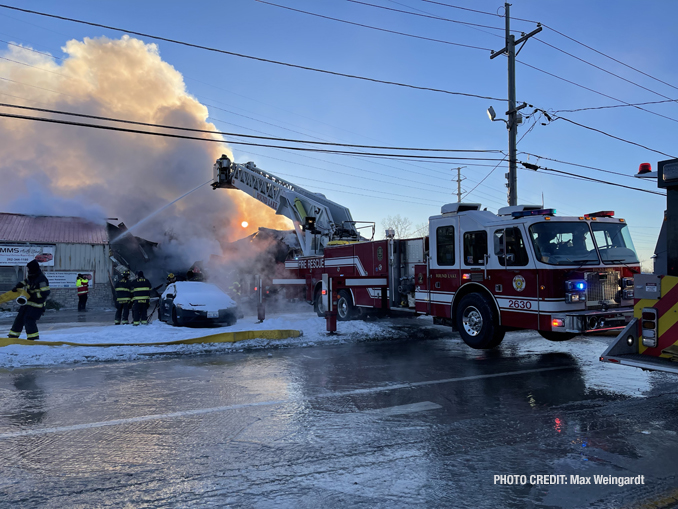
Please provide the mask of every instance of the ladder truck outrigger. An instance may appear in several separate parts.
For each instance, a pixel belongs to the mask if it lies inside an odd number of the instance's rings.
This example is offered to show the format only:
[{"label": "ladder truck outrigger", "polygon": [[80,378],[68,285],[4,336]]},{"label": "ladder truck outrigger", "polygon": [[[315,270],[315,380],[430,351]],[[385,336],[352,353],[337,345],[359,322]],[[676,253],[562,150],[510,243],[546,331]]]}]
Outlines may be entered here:
[{"label": "ladder truck outrigger", "polygon": [[253,163],[238,166],[224,156],[215,163],[215,187],[229,187],[243,190],[292,220],[302,245],[303,255],[285,262],[290,277],[273,283],[299,285],[305,289],[306,299],[328,322],[328,331],[336,330],[336,320],[348,320],[373,312],[399,311],[433,316],[435,323],[453,326],[471,348],[486,349],[499,345],[507,330],[528,329],[537,331],[547,340],[562,341],[583,333],[623,329],[633,317],[633,276],[640,272],[639,262],[625,221],[615,217],[612,211],[602,211],[574,217],[557,216],[555,210],[536,205],[503,206],[496,214],[482,209],[479,203],[455,203],[443,205],[440,214],[429,218],[429,236],[410,239],[396,239],[393,230],[387,230],[385,239],[373,241],[361,238],[347,208],[342,207],[320,195],[306,191],[258,169]]},{"label": "ladder truck outrigger", "polygon": [[635,277],[634,293],[634,317],[628,325],[601,356],[600,361],[635,367],[650,371],[662,371],[678,374],[678,159],[659,161],[657,171],[652,171],[650,163],[642,163],[636,176],[640,178],[652,178],[657,180],[658,188],[667,190],[667,205],[664,219],[655,249],[653,274],[640,274]]}]

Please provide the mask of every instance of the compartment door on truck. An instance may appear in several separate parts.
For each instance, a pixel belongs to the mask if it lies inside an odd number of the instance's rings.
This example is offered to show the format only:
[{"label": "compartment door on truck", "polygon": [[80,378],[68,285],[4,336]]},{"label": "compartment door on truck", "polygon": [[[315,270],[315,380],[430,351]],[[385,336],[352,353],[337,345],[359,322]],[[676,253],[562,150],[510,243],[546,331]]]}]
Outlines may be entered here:
[{"label": "compartment door on truck", "polygon": [[491,230],[491,236],[492,254],[489,261],[491,289],[497,300],[502,316],[502,325],[538,329],[539,303],[538,277],[534,260],[529,256],[525,240],[527,236],[520,226],[495,228]]},{"label": "compartment door on truck", "polygon": [[430,251],[431,255],[430,270],[430,279],[428,283],[429,294],[432,316],[451,318],[451,304],[455,293],[460,285],[460,261],[458,235],[459,231],[457,218],[441,222],[431,222],[430,231]]}]

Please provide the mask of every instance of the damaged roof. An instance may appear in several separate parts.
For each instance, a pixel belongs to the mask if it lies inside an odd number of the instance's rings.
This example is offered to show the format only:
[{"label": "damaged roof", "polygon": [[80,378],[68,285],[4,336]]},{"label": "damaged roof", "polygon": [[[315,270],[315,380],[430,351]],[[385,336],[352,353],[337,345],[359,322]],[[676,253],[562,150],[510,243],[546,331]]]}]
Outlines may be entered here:
[{"label": "damaged roof", "polygon": [[86,244],[108,244],[109,240],[105,221],[98,224],[83,218],[75,217],[51,216],[35,216],[7,213],[0,213],[0,242],[26,242],[49,243]]}]

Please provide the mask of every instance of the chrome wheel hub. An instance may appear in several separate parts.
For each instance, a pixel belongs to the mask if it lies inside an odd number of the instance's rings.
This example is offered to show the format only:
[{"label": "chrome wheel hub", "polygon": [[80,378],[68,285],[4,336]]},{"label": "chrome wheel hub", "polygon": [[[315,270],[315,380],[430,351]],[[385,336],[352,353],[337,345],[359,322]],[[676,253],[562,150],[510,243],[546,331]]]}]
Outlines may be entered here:
[{"label": "chrome wheel hub", "polygon": [[464,311],[463,315],[462,324],[466,333],[470,336],[474,337],[479,335],[482,329],[483,324],[483,320],[482,316],[480,312],[477,308],[473,306],[468,306]]}]

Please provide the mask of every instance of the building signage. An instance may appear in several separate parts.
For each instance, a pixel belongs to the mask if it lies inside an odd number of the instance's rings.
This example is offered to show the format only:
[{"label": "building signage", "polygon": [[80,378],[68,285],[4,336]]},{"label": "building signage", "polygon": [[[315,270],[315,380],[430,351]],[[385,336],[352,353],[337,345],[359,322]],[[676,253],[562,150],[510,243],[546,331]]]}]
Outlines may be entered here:
[{"label": "building signage", "polygon": [[0,244],[0,266],[24,266],[29,262],[33,260],[38,261],[41,266],[54,266],[55,245],[47,246],[19,244],[15,245],[11,244]]},{"label": "building signage", "polygon": [[50,289],[61,288],[76,288],[77,275],[82,274],[89,278],[89,282],[88,286],[92,289],[94,285],[94,271],[90,272],[53,271],[45,271],[45,275],[49,282]]}]

